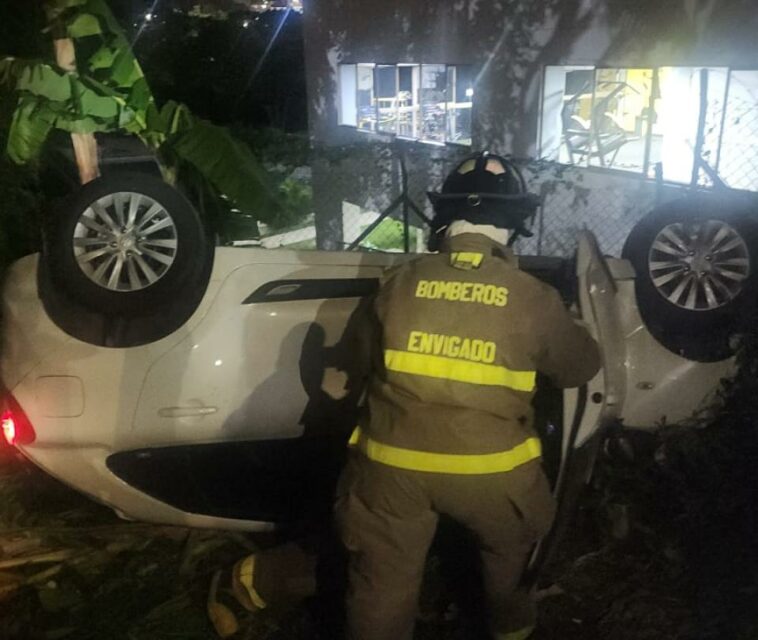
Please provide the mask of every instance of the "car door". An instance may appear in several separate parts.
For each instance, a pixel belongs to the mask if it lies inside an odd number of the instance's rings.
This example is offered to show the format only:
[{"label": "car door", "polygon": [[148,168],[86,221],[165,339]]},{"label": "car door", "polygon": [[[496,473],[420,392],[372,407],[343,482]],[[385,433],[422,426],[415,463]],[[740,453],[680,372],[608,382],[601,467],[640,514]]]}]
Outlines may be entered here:
[{"label": "car door", "polygon": [[373,254],[237,250],[247,252],[242,263],[231,266],[204,318],[187,337],[155,361],[146,375],[131,432],[123,434],[117,453],[108,457],[109,468],[127,483],[183,511],[222,518],[281,522],[308,515],[310,509],[327,509],[335,473],[339,469],[347,435],[354,426],[357,397],[334,353],[350,317],[361,299],[376,290],[382,271],[402,257]]},{"label": "car door", "polygon": [[527,582],[534,581],[574,511],[578,495],[590,476],[604,429],[615,422],[624,396],[625,385],[624,344],[619,314],[618,291],[611,263],[601,254],[595,236],[588,230],[579,233],[575,260],[576,294],[573,310],[598,343],[603,364],[594,378],[579,388],[563,390],[562,395],[562,423],[553,427],[561,436],[561,452],[557,472],[553,472],[553,489],[558,505],[558,511],[553,528],[536,549],[526,575]]}]

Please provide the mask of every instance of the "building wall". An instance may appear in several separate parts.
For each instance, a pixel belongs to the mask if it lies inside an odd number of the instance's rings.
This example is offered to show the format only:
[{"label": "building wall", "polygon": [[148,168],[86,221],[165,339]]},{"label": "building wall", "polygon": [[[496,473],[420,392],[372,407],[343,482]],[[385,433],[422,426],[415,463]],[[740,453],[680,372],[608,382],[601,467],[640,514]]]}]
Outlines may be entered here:
[{"label": "building wall", "polygon": [[[304,9],[310,133],[315,146],[372,145],[378,154],[392,139],[376,134],[366,134],[338,125],[337,98],[338,64],[365,62],[405,63],[434,62],[474,65],[477,71],[473,117],[473,149],[487,148],[521,157],[536,156],[544,66],[566,64],[629,67],[686,66],[721,66],[758,69],[758,52],[754,35],[758,30],[758,13],[752,0],[453,0],[306,0]],[[411,142],[417,159],[408,168],[417,181],[433,183],[465,149],[432,147]],[[314,171],[314,188],[319,209],[316,217],[325,224],[320,234],[325,247],[337,231],[327,220],[335,216],[339,197],[320,197],[334,180],[330,176],[333,166]],[[381,176],[398,170],[370,161],[367,166],[342,166],[341,170],[355,175],[348,182],[358,189],[392,190],[392,179]],[[651,188],[639,176],[630,180],[630,188],[650,193]]]}]

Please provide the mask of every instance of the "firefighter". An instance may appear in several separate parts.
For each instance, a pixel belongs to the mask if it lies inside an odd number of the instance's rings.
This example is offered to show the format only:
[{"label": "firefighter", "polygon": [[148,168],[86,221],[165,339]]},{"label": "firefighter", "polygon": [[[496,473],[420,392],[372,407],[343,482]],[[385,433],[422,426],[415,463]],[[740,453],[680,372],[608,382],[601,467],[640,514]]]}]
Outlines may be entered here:
[{"label": "firefighter", "polygon": [[535,628],[536,606],[531,593],[518,585],[534,543],[550,529],[556,507],[540,463],[540,443],[531,423],[537,371],[562,388],[579,386],[593,377],[601,366],[597,345],[586,330],[572,318],[554,289],[520,270],[508,245],[514,234],[525,233],[525,223],[538,206],[513,162],[485,151],[465,160],[447,178],[440,193],[429,193],[436,212],[429,247],[441,253],[421,257],[388,271],[370,309],[363,332],[373,347],[366,407],[350,440],[351,456],[338,485],[335,512],[338,529],[349,554],[347,623],[350,640],[411,640],[425,559],[441,515],[451,518],[471,531],[479,547],[491,634],[497,640],[525,640]]}]

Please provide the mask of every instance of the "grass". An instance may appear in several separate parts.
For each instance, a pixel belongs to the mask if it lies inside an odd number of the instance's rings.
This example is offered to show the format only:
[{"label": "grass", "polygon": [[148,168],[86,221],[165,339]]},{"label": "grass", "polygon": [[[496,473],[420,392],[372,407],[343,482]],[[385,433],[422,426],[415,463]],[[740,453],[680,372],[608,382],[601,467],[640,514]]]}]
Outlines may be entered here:
[{"label": "grass", "polygon": [[[362,247],[382,251],[394,251],[396,252],[404,250],[404,226],[402,222],[391,218],[385,218],[364,240],[361,244]],[[411,248],[415,247],[416,239],[417,227],[409,226],[409,239]]]}]

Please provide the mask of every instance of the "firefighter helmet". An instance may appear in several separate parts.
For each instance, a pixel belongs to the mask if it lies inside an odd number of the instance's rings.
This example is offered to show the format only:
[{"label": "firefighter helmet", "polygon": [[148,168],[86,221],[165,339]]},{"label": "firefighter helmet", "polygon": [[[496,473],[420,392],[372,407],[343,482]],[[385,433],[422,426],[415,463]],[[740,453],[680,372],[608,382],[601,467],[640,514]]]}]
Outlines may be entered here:
[{"label": "firefighter helmet", "polygon": [[528,193],[525,179],[519,169],[511,160],[485,151],[466,158],[451,172],[444,182],[441,191],[427,193],[435,211],[429,244],[432,251],[437,248],[442,233],[454,220],[465,220],[474,224],[489,225],[514,231],[512,240],[519,235],[532,236],[526,227],[526,221],[534,216],[540,202],[538,196]]}]

